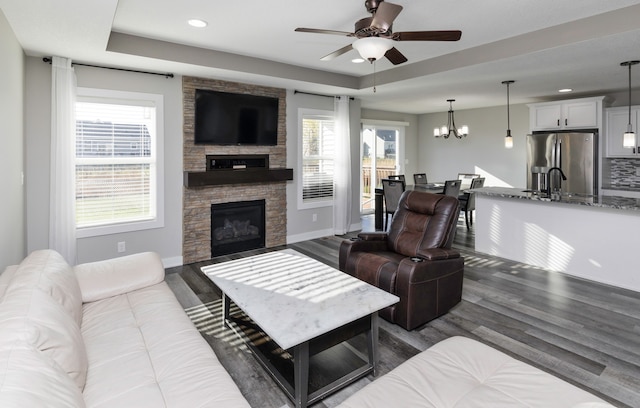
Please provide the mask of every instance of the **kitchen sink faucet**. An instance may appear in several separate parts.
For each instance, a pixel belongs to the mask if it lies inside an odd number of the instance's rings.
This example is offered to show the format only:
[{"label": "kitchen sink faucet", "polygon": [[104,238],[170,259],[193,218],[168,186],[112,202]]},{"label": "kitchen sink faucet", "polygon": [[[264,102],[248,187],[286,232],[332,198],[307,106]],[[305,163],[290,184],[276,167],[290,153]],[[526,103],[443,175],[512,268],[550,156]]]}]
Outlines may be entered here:
[{"label": "kitchen sink faucet", "polygon": [[[552,182],[551,175],[552,171],[556,170],[559,171],[562,178],[562,180],[567,180],[567,178],[560,167],[552,167],[548,170],[547,175],[547,197],[551,197],[551,193],[555,190],[552,187]],[[558,192],[560,192],[561,188],[562,187],[558,186],[557,187]]]}]

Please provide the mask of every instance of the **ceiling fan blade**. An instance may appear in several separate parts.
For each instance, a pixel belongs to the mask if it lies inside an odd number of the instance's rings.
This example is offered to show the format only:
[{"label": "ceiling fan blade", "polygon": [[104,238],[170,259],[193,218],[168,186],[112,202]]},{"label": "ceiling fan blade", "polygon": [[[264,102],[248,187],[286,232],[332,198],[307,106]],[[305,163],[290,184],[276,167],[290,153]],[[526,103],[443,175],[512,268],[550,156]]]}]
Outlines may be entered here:
[{"label": "ceiling fan blade", "polygon": [[341,31],[331,30],[320,29],[306,28],[296,28],[295,31],[298,32],[316,33],[323,34],[328,34],[345,36],[352,37],[356,35],[353,33]]},{"label": "ceiling fan blade", "polygon": [[352,50],[353,48],[351,44],[348,45],[333,52],[321,58],[322,61],[329,61]]},{"label": "ceiling fan blade", "polygon": [[394,65],[397,65],[402,63],[407,62],[407,58],[398,50],[394,47],[390,49],[385,53],[385,57]]},{"label": "ceiling fan blade", "polygon": [[377,29],[381,32],[386,32],[391,26],[396,18],[402,10],[404,8],[402,6],[391,3],[385,2],[379,3],[377,10],[374,15],[370,26]]},{"label": "ceiling fan blade", "polygon": [[426,31],[404,32],[397,32],[393,34],[393,39],[397,41],[458,41],[461,37],[461,31],[457,30],[445,30],[443,31]]}]

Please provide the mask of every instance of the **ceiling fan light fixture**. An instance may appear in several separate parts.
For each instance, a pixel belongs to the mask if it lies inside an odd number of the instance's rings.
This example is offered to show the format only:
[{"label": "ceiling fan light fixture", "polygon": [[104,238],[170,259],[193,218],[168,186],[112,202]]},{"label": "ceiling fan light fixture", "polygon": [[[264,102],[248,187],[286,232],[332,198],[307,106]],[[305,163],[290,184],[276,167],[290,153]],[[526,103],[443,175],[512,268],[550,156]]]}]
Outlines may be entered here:
[{"label": "ceiling fan light fixture", "polygon": [[389,49],[393,48],[393,40],[385,38],[375,37],[367,37],[358,39],[352,43],[353,48],[357,50],[361,57],[372,62],[382,58]]}]

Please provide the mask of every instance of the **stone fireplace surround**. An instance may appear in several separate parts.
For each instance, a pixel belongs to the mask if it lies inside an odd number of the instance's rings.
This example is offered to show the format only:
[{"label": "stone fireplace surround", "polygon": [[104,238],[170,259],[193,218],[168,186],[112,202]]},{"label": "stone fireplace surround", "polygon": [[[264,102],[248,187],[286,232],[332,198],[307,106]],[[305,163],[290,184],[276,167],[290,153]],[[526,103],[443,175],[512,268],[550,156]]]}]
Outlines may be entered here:
[{"label": "stone fireplace surround", "polygon": [[[185,172],[202,172],[206,170],[206,155],[238,155],[269,154],[269,168],[286,168],[286,90],[282,89],[185,76],[183,82],[183,166]],[[233,146],[195,145],[193,133],[194,125],[195,89],[202,89],[276,97],[280,98],[277,146]],[[199,187],[183,187],[183,264],[211,259],[211,204],[265,199],[266,235],[265,244],[267,248],[286,244],[286,181],[250,183],[224,185],[214,185]]]}]

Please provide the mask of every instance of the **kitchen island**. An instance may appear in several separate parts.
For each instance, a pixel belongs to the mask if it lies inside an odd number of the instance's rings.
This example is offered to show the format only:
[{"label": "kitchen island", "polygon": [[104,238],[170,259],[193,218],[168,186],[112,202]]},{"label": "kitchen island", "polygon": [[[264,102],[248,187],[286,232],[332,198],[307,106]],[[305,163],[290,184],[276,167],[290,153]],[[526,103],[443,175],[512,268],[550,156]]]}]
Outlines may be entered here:
[{"label": "kitchen island", "polygon": [[524,189],[495,187],[476,189],[475,249],[480,252],[607,284],[640,292],[640,204],[640,199],[608,195],[592,196],[573,194],[562,194],[559,200],[550,200]]}]

